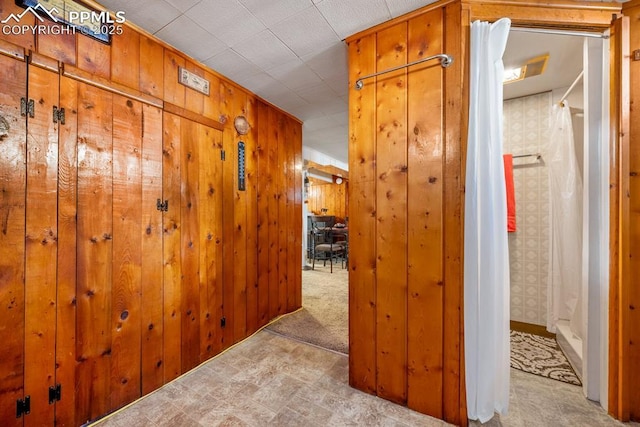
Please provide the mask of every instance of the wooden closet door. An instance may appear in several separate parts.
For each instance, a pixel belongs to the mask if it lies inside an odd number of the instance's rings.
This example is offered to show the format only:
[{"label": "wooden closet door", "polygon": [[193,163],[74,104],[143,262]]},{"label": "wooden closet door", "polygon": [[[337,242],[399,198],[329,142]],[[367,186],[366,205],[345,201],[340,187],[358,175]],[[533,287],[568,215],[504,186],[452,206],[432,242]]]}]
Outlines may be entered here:
[{"label": "wooden closet door", "polygon": [[75,388],[76,394],[77,422],[82,423],[96,418],[110,411],[109,401],[111,380],[112,326],[111,322],[113,269],[113,153],[113,125],[112,121],[113,97],[111,93],[83,83],[78,83],[78,155],[77,196],[77,283],[76,354],[77,366]]},{"label": "wooden closet door", "polygon": [[142,325],[141,363],[142,377],[142,395],[147,394],[163,385],[164,356],[163,347],[163,308],[162,239],[162,212],[157,209],[157,200],[162,198],[162,109],[148,105],[143,105],[142,176],[142,274],[141,293],[143,303],[141,307]]},{"label": "wooden closet door", "polygon": [[26,64],[21,61],[0,55],[0,144],[0,343],[2,343],[2,352],[0,356],[0,418],[5,426],[23,425],[23,418],[16,419],[16,401],[23,398],[24,393],[25,297],[24,293],[25,253],[26,147],[26,117],[21,116],[20,99],[26,96]]},{"label": "wooden closet door", "polygon": [[52,119],[53,108],[58,106],[59,94],[59,74],[30,65],[28,73],[28,95],[34,102],[34,116],[28,118],[26,173],[26,197],[25,312],[26,321],[25,332],[25,394],[31,397],[31,412],[25,419],[25,426],[53,425],[54,417],[54,405],[49,403],[49,388],[55,386],[55,356],[57,288],[57,242],[58,238],[57,223],[58,155],[58,123]]},{"label": "wooden closet door", "polygon": [[199,155],[199,190],[200,260],[200,361],[204,361],[218,354],[223,349],[223,335],[219,320],[223,317],[223,281],[222,244],[223,240],[222,219],[223,194],[222,177],[222,163],[220,151],[222,147],[223,139],[221,131],[199,124],[197,128]]},{"label": "wooden closet door", "polygon": [[60,107],[65,109],[65,124],[59,126],[58,169],[58,196],[57,307],[56,350],[56,382],[62,385],[63,398],[55,405],[55,425],[60,426],[75,426],[79,424],[76,420],[76,371],[81,363],[76,359],[77,331],[77,267],[77,217],[78,149],[78,87],[80,83],[67,77],[60,77]]}]

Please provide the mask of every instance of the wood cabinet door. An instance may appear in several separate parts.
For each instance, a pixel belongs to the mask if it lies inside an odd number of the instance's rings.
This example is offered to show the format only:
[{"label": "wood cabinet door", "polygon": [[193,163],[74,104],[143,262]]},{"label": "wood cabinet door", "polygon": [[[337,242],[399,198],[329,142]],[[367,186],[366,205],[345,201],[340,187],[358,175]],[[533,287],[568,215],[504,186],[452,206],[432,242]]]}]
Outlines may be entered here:
[{"label": "wood cabinet door", "polygon": [[57,285],[57,243],[58,239],[57,222],[58,156],[58,119],[53,120],[54,108],[58,110],[59,92],[59,74],[34,66],[28,66],[28,92],[29,102],[33,102],[33,114],[28,114],[26,146],[26,193],[25,282],[24,292],[25,298],[25,394],[31,397],[31,413],[25,417],[25,425],[40,426],[54,424],[54,400],[49,400],[49,390],[56,386],[55,370]]},{"label": "wood cabinet door", "polygon": [[164,113],[163,126],[163,198],[168,206],[163,218],[164,286],[164,381],[169,381],[216,354],[222,349],[222,338],[221,327],[223,291],[222,268],[222,196],[222,162],[220,152],[222,145],[222,132],[173,114]]},{"label": "wood cabinet door", "polygon": [[26,64],[22,61],[0,55],[0,143],[0,341],[2,348],[0,355],[0,419],[5,426],[23,425],[23,418],[16,418],[16,401],[24,398],[25,300],[24,286],[25,264],[26,160],[26,117],[21,114],[21,99],[26,100],[27,93],[26,86]]}]

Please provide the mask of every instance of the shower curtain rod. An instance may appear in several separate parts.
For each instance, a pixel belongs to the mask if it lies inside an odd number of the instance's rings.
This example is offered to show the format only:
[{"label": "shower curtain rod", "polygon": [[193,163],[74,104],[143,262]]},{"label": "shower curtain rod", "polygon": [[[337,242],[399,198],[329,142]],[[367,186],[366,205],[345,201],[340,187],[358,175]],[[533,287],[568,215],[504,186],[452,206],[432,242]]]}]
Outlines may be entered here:
[{"label": "shower curtain rod", "polygon": [[609,39],[609,36],[601,33],[582,32],[576,31],[553,30],[547,29],[538,28],[516,27],[511,27],[509,31],[549,34],[559,35],[574,36]]},{"label": "shower curtain rod", "polygon": [[355,83],[355,89],[360,90],[364,85],[363,80],[380,75],[386,73],[394,71],[424,62],[429,60],[436,59],[441,59],[440,63],[443,68],[448,67],[453,62],[453,58],[449,55],[445,54],[438,54],[431,56],[417,60],[407,64],[395,67],[375,73],[361,77]]},{"label": "shower curtain rod", "polygon": [[559,104],[563,104],[563,103],[574,88],[583,76],[584,72],[584,70],[583,69],[580,73],[565,93],[559,101]]}]

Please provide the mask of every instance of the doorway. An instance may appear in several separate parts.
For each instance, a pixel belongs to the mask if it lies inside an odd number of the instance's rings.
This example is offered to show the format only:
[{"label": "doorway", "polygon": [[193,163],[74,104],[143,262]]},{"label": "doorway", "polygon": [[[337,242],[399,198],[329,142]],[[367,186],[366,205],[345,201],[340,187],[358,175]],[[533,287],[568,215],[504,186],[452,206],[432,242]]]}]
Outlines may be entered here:
[{"label": "doorway", "polygon": [[[607,136],[602,134],[607,125],[608,99],[604,99],[607,77],[602,71],[608,48],[608,41],[575,33],[548,32],[515,28],[511,31],[504,58],[505,70],[517,70],[528,62],[535,72],[522,76],[513,71],[516,80],[504,85],[504,152],[513,154],[513,171],[516,206],[516,230],[509,235],[512,329],[531,326],[532,331],[552,332],[582,384],[584,395],[606,407],[607,372],[603,360],[606,353],[606,304],[601,298],[608,288],[607,269],[599,260],[608,260],[603,235],[608,228],[608,218],[603,215],[609,207],[605,189],[608,182]],[[559,142],[551,132],[555,107],[562,100],[569,109],[573,136],[573,156],[576,181],[575,203],[579,208],[569,222],[575,226],[574,240],[581,243],[571,253],[576,271],[569,287],[563,286],[562,273],[568,271],[567,261],[554,262],[554,257],[559,251],[554,245],[554,224],[558,225],[558,203],[553,201],[553,187],[550,183],[549,172],[555,173],[552,150]],[[561,169],[570,168],[565,161]]]},{"label": "doorway", "polygon": [[303,177],[302,242],[302,307],[297,311],[280,319],[267,328],[271,331],[346,355],[348,351],[348,212],[348,173],[346,164],[307,148],[303,151],[304,161],[301,173]]}]

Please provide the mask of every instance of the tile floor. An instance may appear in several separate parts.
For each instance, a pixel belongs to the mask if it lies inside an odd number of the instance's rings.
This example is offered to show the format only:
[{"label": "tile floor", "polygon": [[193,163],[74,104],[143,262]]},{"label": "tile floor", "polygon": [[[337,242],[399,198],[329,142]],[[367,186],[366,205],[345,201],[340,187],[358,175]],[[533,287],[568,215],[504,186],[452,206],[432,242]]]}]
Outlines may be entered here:
[{"label": "tile floor", "polygon": [[[348,360],[346,356],[283,337],[264,330],[157,391],[95,424],[101,427],[172,426],[306,426],[446,426],[443,422],[348,387]],[[624,425],[607,416],[601,408],[583,397],[581,388],[511,369],[511,410],[508,416],[496,417],[483,426],[531,427],[590,426],[620,426]]]},{"label": "tile floor", "polygon": [[96,424],[101,427],[180,426],[391,426],[446,426],[444,422],[418,413],[376,397],[358,391],[348,386],[348,358],[344,355],[328,351],[263,330],[231,349],[119,412]]}]

